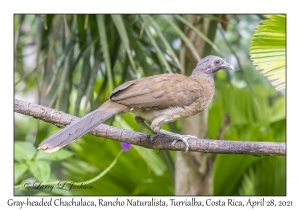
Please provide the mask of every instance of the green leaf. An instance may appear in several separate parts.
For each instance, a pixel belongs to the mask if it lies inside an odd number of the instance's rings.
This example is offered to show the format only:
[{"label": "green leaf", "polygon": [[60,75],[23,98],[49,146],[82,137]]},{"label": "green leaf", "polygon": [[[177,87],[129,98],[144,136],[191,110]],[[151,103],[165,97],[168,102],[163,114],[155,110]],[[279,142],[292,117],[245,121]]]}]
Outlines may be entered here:
[{"label": "green leaf", "polygon": [[[270,89],[260,86],[252,86],[258,101],[254,101],[248,89],[241,89],[224,85],[216,91],[214,100],[209,110],[208,129],[209,137],[212,139],[216,138],[223,120],[227,113],[230,117],[230,122],[223,139],[225,140],[248,141],[285,142],[285,97],[278,93],[272,88]],[[281,190],[285,180],[281,174],[278,178],[278,180],[274,181],[280,170],[274,169],[277,167],[270,164],[265,164],[262,168],[255,170],[257,164],[261,164],[266,161],[266,157],[257,157],[242,155],[224,155],[218,154],[214,166],[214,195],[235,195],[239,194],[244,195],[280,195],[285,192]],[[280,186],[275,193],[275,187],[270,188],[271,184]],[[275,161],[275,157],[270,157],[270,162]],[[263,180],[257,185],[258,180]],[[227,183],[230,179],[230,184]],[[284,171],[279,173],[286,173]],[[272,171],[272,173],[265,172]],[[255,176],[252,175],[254,171]],[[257,102],[258,106],[255,105]]]},{"label": "green leaf", "polygon": [[[162,65],[164,65],[167,70],[171,73],[172,73],[172,71],[163,53],[159,47],[158,46],[153,36],[150,32],[149,28],[152,27],[153,23],[151,25],[149,24],[150,18],[149,20],[148,15],[141,15],[141,16],[145,23],[146,24],[145,31],[149,39],[156,51],[159,59]],[[160,32],[157,32],[160,30],[156,30],[156,31],[162,39],[165,45],[166,40],[165,42],[163,38],[163,37]]]},{"label": "green leaf", "polygon": [[32,159],[36,153],[36,148],[31,143],[27,142],[16,141],[15,144],[15,160],[18,162],[24,162]]},{"label": "green leaf", "polygon": [[57,151],[52,153],[47,153],[40,150],[38,152],[35,159],[38,160],[42,159],[49,160],[57,161],[58,160],[63,160],[68,158],[74,155],[73,153],[69,151],[64,149],[61,149]]},{"label": "green leaf", "polygon": [[285,157],[268,157],[260,161],[248,170],[248,173],[245,173],[243,178],[241,182],[241,186],[238,190],[240,195],[245,195],[249,196],[250,195],[263,196],[268,195],[279,196],[286,195],[286,176],[285,172],[286,168],[285,162],[286,163]]},{"label": "green leaf", "polygon": [[[166,166],[163,161],[157,154],[155,151],[156,150],[150,150],[136,146],[133,146],[141,157],[142,158],[147,162],[149,166],[157,176],[162,176],[163,174],[166,170],[167,169]],[[147,161],[150,160],[152,161]]]},{"label": "green leaf", "polygon": [[113,15],[111,16],[113,20],[118,32],[124,46],[129,59],[133,69],[136,70],[136,66],[132,56],[131,50],[128,37],[125,26],[124,25],[123,19],[122,19],[121,15]]},{"label": "green leaf", "polygon": [[18,183],[22,177],[25,172],[27,171],[28,167],[27,165],[23,164],[15,163],[14,165],[14,169],[15,183]]},{"label": "green leaf", "polygon": [[112,92],[113,88],[112,72],[111,67],[111,63],[109,50],[107,37],[106,33],[106,29],[104,20],[105,16],[103,15],[97,15],[97,21],[99,33],[101,46],[102,46],[104,59],[105,64],[108,77],[108,79],[109,91]]},{"label": "green leaf", "polygon": [[[214,181],[214,195],[218,196],[223,195],[234,195],[236,188],[238,187],[241,180],[243,176],[249,167],[251,167],[255,162],[260,160],[260,158],[251,156],[241,155],[221,155],[219,154],[215,162]],[[230,180],[230,184],[229,185],[228,180]],[[227,170],[230,169],[232,170]]]},{"label": "green leaf", "polygon": [[36,179],[41,182],[46,181],[49,179],[50,175],[50,167],[49,163],[46,162],[41,160],[37,160],[39,161],[33,161],[29,162],[29,168],[31,172]]},{"label": "green leaf", "polygon": [[206,36],[200,31],[185,19],[179,15],[175,15],[176,18],[189,27],[200,37],[206,42],[210,45],[211,45],[213,49],[214,49],[218,52],[220,53],[220,51],[216,45]]},{"label": "green leaf", "polygon": [[[132,148],[121,156],[115,166],[111,170],[98,180],[93,183],[93,190],[82,190],[81,193],[92,195],[155,195],[172,195],[173,187],[169,174],[164,166],[165,170],[163,175],[156,175],[161,173],[160,171],[156,171],[158,166],[160,165],[159,161],[154,160],[155,164],[151,163],[154,155],[156,160],[158,158],[162,159],[161,155],[155,154],[155,151],[142,148],[138,148],[142,151],[137,151],[138,147],[135,148]],[[101,138],[100,139],[92,136],[86,135],[81,142],[77,141],[73,144],[71,146],[74,152],[80,157],[82,161],[86,161],[87,165],[81,162],[75,161],[71,158],[63,162],[64,170],[61,171],[71,180],[78,181],[89,180],[105,170],[113,161],[120,150],[121,146],[119,142],[112,141]],[[135,193],[137,187],[145,184],[147,192]],[[156,180],[161,180],[160,185],[155,185]],[[90,166],[98,168],[98,170],[90,170]],[[90,155],[85,155],[87,150]],[[142,158],[140,153],[144,153]]]},{"label": "green leaf", "polygon": [[76,14],[77,26],[78,33],[79,45],[81,49],[83,49],[85,45],[86,39],[87,34],[85,28],[85,23],[86,15],[78,14],[77,16]]},{"label": "green leaf", "polygon": [[161,29],[156,21],[149,15],[146,16],[150,22],[152,27],[154,27],[159,36],[163,43],[166,48],[167,51],[168,49],[168,52],[173,59],[181,70],[184,73],[183,68],[173,49],[165,36],[162,32]]},{"label": "green leaf", "polygon": [[268,77],[269,80],[275,80],[272,83],[273,86],[277,86],[276,89],[279,90],[285,88],[286,56],[286,48],[285,50],[286,42],[286,15],[267,15],[266,17],[271,18],[268,20],[261,20],[262,25],[258,26],[254,33],[251,43],[250,48],[250,53],[253,64],[257,66],[257,70],[260,70],[262,74]]},{"label": "green leaf", "polygon": [[272,110],[272,115],[270,116],[272,116],[270,120],[272,122],[280,121],[281,120],[285,120],[286,116],[286,102],[285,98],[281,97],[283,98],[280,98],[275,102],[274,107]]},{"label": "green leaf", "polygon": [[180,38],[184,41],[187,46],[191,51],[195,59],[198,61],[200,60],[200,56],[199,56],[198,52],[191,41],[182,31],[170,18],[167,17],[169,16],[164,15],[161,17],[165,17],[164,18],[168,23],[176,32]]}]

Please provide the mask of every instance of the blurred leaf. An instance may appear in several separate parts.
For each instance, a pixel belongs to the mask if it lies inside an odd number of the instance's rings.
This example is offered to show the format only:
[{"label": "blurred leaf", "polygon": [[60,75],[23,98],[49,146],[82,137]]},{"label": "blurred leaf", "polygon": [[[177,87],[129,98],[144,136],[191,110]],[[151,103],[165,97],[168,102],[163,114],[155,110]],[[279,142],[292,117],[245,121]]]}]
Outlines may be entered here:
[{"label": "blurred leaf", "polygon": [[286,182],[281,181],[286,179],[285,171],[286,171],[285,161],[285,157],[268,157],[254,165],[254,167],[250,168],[248,172],[244,175],[241,186],[239,190],[239,195],[248,195],[263,196],[267,195],[282,196],[286,196]]},{"label": "blurred leaf", "polygon": [[[272,89],[267,89],[256,86],[253,87],[257,100],[254,102],[251,92],[247,89],[242,89],[234,87],[227,85],[223,85],[222,88],[217,89],[215,93],[214,100],[209,111],[209,125],[208,129],[210,137],[214,139],[216,137],[222,122],[227,113],[230,117],[232,126],[250,125],[267,125],[272,122],[271,120],[275,113],[274,111],[275,107],[269,105],[269,96],[274,95],[276,92]],[[275,114],[278,115],[285,114],[285,110],[281,109]],[[244,140],[249,140],[239,137],[235,140],[243,139]]]},{"label": "blurred leaf", "polygon": [[108,79],[109,92],[112,92],[113,88],[113,83],[111,65],[109,50],[107,41],[108,43],[106,32],[105,24],[104,20],[105,16],[103,15],[97,15],[97,21],[99,33],[100,38],[100,42],[103,50],[104,59],[106,71],[107,71]]},{"label": "blurred leaf", "polygon": [[254,173],[254,169],[252,168],[251,167],[248,171],[248,173],[245,173],[241,182],[241,185],[239,189],[239,195],[251,196],[255,196],[256,195],[254,183],[255,177]]},{"label": "blurred leaf", "polygon": [[193,55],[195,60],[198,61],[200,60],[200,58],[198,54],[198,52],[195,48],[193,44],[190,40],[182,31],[168,16],[165,15],[163,16],[164,18],[177,33],[180,38],[184,41],[187,46],[191,51]]},{"label": "blurred leaf", "polygon": [[87,32],[86,34],[85,25],[85,21],[86,15],[78,14],[77,16],[76,14],[77,26],[79,41],[79,45],[82,50],[86,44]]},{"label": "blurred leaf", "polygon": [[47,153],[40,150],[38,151],[35,159],[38,160],[42,159],[47,160],[51,160],[56,161],[66,159],[74,155],[73,153],[69,151],[64,149],[61,149],[57,151],[52,153]]},{"label": "blurred leaf", "polygon": [[[236,191],[240,184],[240,182],[243,176],[247,171],[247,169],[253,165],[256,161],[260,161],[258,160],[262,158],[257,157],[242,155],[222,155],[218,154],[215,162],[214,179],[214,195],[218,196],[223,195],[236,195],[237,193]],[[230,183],[228,183],[228,180],[230,180]]]},{"label": "blurred leaf", "polygon": [[[255,101],[252,100],[252,96],[250,91],[246,89],[240,89],[235,87],[225,86],[216,91],[215,100],[209,112],[209,124],[208,126],[210,138],[216,138],[223,119],[227,113],[231,117],[231,122],[226,131],[224,139],[240,141],[268,141],[272,142],[281,141],[285,142],[285,120],[277,121],[275,124],[273,116],[281,116],[276,119],[285,119],[285,109],[282,105],[286,99],[282,95],[279,100],[277,99],[275,104],[270,104],[268,99],[277,93],[271,89],[262,88],[258,86],[253,86],[257,99],[258,106],[255,105]],[[274,188],[267,191],[267,183],[263,187],[258,185],[259,179],[263,180],[268,179],[270,180],[269,184],[274,186],[277,181],[276,185],[283,186],[284,178],[282,175],[275,181],[276,173],[280,173],[274,171],[277,166],[271,164],[276,163],[275,157],[255,157],[244,155],[222,155],[218,154],[214,166],[214,195],[278,195],[282,195],[283,191],[281,186],[277,191]],[[264,169],[256,170],[257,166],[267,161],[273,161],[269,165],[265,164]],[[269,173],[265,171],[273,171],[273,173]],[[231,180],[229,185],[228,183],[229,178]]]},{"label": "blurred leaf", "polygon": [[[138,186],[143,183],[148,183],[148,181],[157,182],[154,180],[163,180],[164,186],[148,185],[148,191],[138,195],[148,194],[146,195],[171,195],[170,191],[173,191],[172,183],[168,173],[165,174],[166,170],[165,168],[162,176],[161,169],[156,168],[162,163],[162,157],[158,155],[154,151],[137,147],[135,149],[131,149],[120,157],[116,164],[105,176],[93,183],[93,190],[89,191],[84,191],[85,194],[96,195],[136,195],[135,191]],[[78,140],[71,145],[73,149],[81,159],[93,167],[96,167],[94,171],[85,170],[90,168],[77,161],[69,159],[63,164],[68,170],[63,171],[71,180],[78,181],[88,180],[94,177],[109,166],[121,148],[120,143],[91,136],[85,136],[79,142]],[[152,163],[152,158],[156,155],[154,163]],[[88,157],[85,152],[85,151],[89,151]],[[137,149],[141,150],[138,153]],[[143,157],[139,154],[142,153]],[[161,160],[157,160],[158,157]]]},{"label": "blurred leaf", "polygon": [[166,185],[166,179],[170,178],[168,173],[165,173],[161,176],[156,177],[153,179],[148,179],[141,183],[137,185],[132,194],[133,195],[142,195],[146,196],[161,195],[172,195],[174,194],[172,186]]},{"label": "blurred leaf", "polygon": [[148,36],[149,39],[156,51],[159,59],[161,63],[161,65],[165,67],[169,73],[172,73],[172,71],[163,53],[156,43],[156,42],[149,30],[149,23],[147,17],[148,16],[141,15],[141,16],[144,21],[146,26],[145,27],[145,31]]},{"label": "blurred leaf", "polygon": [[190,23],[182,17],[179,15],[175,15],[175,17],[189,27],[200,37],[214,49],[218,52],[220,53],[220,51],[216,45],[204,34],[195,27]]},{"label": "blurred leaf", "polygon": [[276,100],[274,106],[273,104],[272,115],[271,122],[277,122],[275,121],[285,120],[286,118],[286,101],[285,97],[281,97]]},{"label": "blurred leaf", "polygon": [[142,158],[147,162],[149,167],[153,170],[156,175],[159,176],[163,175],[163,174],[166,170],[166,166],[163,161],[158,155],[155,151],[156,150],[151,150],[135,146],[133,146]]},{"label": "blurred leaf", "polygon": [[[74,70],[75,65],[74,60],[74,51],[75,47],[74,44],[76,37],[75,33],[71,33],[70,37],[68,40],[68,46],[64,51],[65,55],[65,59],[63,63],[63,69],[61,77],[58,79],[59,81],[58,87],[56,91],[58,92],[56,104],[56,108],[63,111],[67,112],[69,105],[70,100],[69,98],[72,88],[72,73]],[[73,28],[75,28],[74,23],[76,21],[73,21]]]},{"label": "blurred leaf", "polygon": [[16,141],[15,144],[15,160],[19,162],[23,162],[28,161],[32,159],[36,153],[36,148],[31,143],[27,142]]},{"label": "blurred leaf", "polygon": [[38,161],[30,161],[29,164],[29,168],[31,172],[36,179],[41,182],[44,182],[48,180],[50,176],[50,166],[47,162],[40,160],[36,160]]},{"label": "blurred leaf", "polygon": [[79,86],[78,84],[78,91],[76,100],[75,105],[74,115],[78,115],[79,111],[80,103],[82,99],[84,96],[88,83],[88,82],[90,75],[91,68],[89,63],[90,61],[90,50],[86,50],[87,53],[83,55],[83,65],[81,70],[82,70]]},{"label": "blurred leaf", "polygon": [[53,21],[54,15],[50,14],[46,15],[38,15],[38,19],[37,19],[39,23],[38,26],[38,33],[37,33],[39,37],[38,44],[39,42],[39,50],[40,52],[44,51],[44,52],[48,51],[49,45],[49,35],[51,31],[51,26]]},{"label": "blurred leaf", "polygon": [[131,53],[132,53],[131,50],[129,40],[128,38],[126,29],[124,25],[123,20],[121,15],[111,15],[111,16],[118,31],[119,35],[126,50],[126,52],[127,54],[133,69],[134,70],[136,70],[136,66]]},{"label": "blurred leaf", "polygon": [[23,164],[15,163],[14,166],[15,184],[19,182],[23,177],[24,173],[27,171],[28,167],[26,164]]},{"label": "blurred leaf", "polygon": [[285,88],[285,84],[286,58],[286,15],[265,15],[270,19],[261,21],[262,25],[258,26],[254,33],[251,44],[250,49],[251,60],[253,61],[253,64],[257,66],[257,70],[260,70],[263,75],[267,76],[269,80],[275,80],[271,85],[277,86],[276,90],[280,90]]},{"label": "blurred leaf", "polygon": [[182,66],[176,54],[170,44],[165,36],[162,32],[159,26],[155,20],[149,15],[145,15],[145,17],[147,17],[151,27],[154,27],[158,35],[162,41],[168,52],[173,59],[176,63],[177,65],[181,70],[183,72]]}]

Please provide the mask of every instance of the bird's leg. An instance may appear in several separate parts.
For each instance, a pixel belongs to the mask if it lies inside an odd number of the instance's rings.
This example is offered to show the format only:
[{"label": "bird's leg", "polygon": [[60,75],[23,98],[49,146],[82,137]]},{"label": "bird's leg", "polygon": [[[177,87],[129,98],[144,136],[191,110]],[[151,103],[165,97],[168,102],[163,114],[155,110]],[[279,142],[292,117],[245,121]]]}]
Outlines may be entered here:
[{"label": "bird's leg", "polygon": [[147,124],[143,118],[138,116],[134,116],[134,118],[136,122],[144,127],[154,133],[154,135],[150,136],[151,143],[155,138],[156,138],[158,134],[152,129],[150,125]]},{"label": "bird's leg", "polygon": [[177,142],[178,141],[183,141],[186,146],[186,153],[189,149],[189,145],[187,141],[187,139],[192,138],[197,138],[197,137],[190,135],[182,135],[174,133],[161,129],[160,128],[159,132],[155,132],[151,127],[151,126],[146,123],[143,118],[136,116],[134,118],[137,123],[143,126],[157,135],[153,135],[150,138],[151,141],[153,141],[157,136],[158,135],[161,134],[169,136],[175,139],[172,143],[173,148]]},{"label": "bird's leg", "polygon": [[154,133],[155,133],[157,132],[153,131],[151,127],[149,127],[151,126],[147,124],[143,118],[138,116],[134,116],[134,118],[136,122],[144,127]]}]

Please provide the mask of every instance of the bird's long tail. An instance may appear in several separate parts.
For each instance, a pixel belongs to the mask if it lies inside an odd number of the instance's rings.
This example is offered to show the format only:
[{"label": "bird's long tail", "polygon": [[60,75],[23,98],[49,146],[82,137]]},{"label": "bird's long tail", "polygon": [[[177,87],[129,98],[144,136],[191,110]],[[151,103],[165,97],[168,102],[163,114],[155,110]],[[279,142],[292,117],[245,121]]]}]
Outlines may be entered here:
[{"label": "bird's long tail", "polygon": [[106,120],[112,117],[117,114],[124,112],[128,109],[128,107],[114,102],[109,100],[100,107],[94,111],[86,115],[82,118],[74,122],[45,140],[39,145],[39,149],[49,153],[54,152],[70,143],[78,138],[82,136]]}]

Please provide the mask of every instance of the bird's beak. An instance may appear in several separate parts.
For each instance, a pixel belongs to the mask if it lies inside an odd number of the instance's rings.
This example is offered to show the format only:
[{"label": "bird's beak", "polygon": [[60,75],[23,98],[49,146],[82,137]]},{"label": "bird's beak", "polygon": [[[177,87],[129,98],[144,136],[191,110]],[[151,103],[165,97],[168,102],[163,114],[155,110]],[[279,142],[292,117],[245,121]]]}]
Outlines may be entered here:
[{"label": "bird's beak", "polygon": [[222,68],[230,70],[234,70],[234,67],[230,64],[226,62],[222,65]]}]

